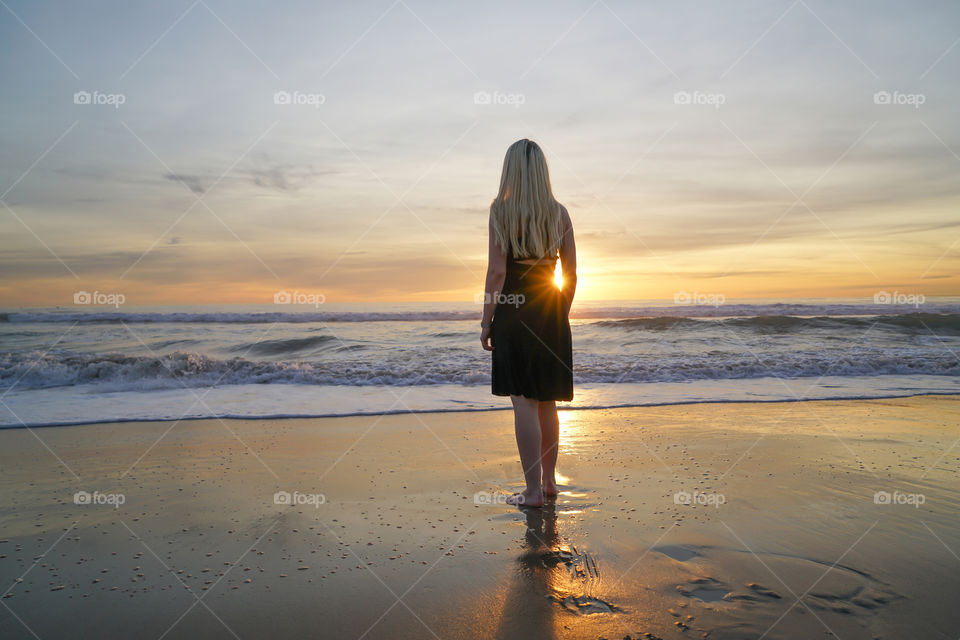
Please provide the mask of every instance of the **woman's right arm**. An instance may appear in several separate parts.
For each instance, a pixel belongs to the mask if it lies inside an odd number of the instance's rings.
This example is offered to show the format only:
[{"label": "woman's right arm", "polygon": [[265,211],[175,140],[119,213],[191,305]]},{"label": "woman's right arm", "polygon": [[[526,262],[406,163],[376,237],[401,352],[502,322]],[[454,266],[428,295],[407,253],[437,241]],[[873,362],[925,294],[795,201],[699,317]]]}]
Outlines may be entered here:
[{"label": "woman's right arm", "polygon": [[489,238],[488,243],[488,267],[486,276],[484,302],[481,323],[481,344],[485,350],[492,350],[493,346],[490,340],[490,327],[505,280],[506,274],[506,256],[497,243],[491,217],[488,227]]},{"label": "woman's right arm", "polygon": [[577,264],[575,239],[571,220],[567,209],[561,205],[563,236],[560,248],[560,256],[563,280],[562,285],[562,291],[565,304],[565,311],[568,316],[574,297],[577,284],[577,275],[576,270]]}]

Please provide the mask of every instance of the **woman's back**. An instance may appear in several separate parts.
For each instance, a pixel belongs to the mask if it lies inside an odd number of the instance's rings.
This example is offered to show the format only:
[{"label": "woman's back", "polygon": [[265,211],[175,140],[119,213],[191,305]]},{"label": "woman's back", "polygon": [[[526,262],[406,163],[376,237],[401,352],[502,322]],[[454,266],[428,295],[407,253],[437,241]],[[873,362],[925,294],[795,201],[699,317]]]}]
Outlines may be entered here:
[{"label": "woman's back", "polygon": [[[492,352],[491,388],[494,395],[510,396],[514,407],[516,435],[527,488],[507,501],[528,506],[541,506],[545,496],[556,495],[555,469],[559,432],[555,401],[573,400],[573,360],[569,312],[576,286],[576,251],[572,224],[567,210],[553,196],[545,158],[538,145],[528,140],[519,140],[508,149],[504,162],[499,192],[490,207],[488,251],[489,259],[481,337],[484,348]],[[555,266],[559,257],[563,271],[562,289],[555,280]]]}]

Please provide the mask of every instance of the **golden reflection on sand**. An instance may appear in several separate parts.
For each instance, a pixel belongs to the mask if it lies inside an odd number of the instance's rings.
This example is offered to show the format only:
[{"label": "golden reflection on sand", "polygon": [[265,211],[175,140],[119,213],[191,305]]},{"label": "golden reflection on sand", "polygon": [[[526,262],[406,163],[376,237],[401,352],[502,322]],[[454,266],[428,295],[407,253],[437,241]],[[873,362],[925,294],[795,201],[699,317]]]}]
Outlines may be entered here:
[{"label": "golden reflection on sand", "polygon": [[499,639],[516,638],[539,639],[552,639],[561,637],[563,625],[557,619],[557,606],[552,598],[561,586],[562,574],[557,567],[547,560],[558,542],[557,517],[555,506],[551,500],[541,508],[524,509],[526,529],[521,550],[504,599],[502,613],[495,637]]}]

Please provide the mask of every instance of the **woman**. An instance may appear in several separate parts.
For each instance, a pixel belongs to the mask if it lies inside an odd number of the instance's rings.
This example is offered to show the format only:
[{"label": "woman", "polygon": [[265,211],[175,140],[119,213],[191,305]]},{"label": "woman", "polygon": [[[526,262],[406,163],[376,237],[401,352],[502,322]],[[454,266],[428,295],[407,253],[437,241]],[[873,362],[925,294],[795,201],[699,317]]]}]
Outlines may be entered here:
[{"label": "woman", "polygon": [[[490,209],[489,234],[489,253],[481,336],[483,348],[492,352],[492,393],[512,397],[516,438],[526,484],[525,490],[508,498],[507,503],[535,507],[543,506],[544,497],[557,495],[555,472],[558,450],[559,424],[555,401],[573,399],[572,346],[568,317],[576,286],[576,253],[573,230],[568,212],[553,196],[545,155],[536,143],[523,138],[510,146],[504,160],[499,192]],[[555,282],[554,273],[558,255],[562,263],[563,283],[562,290]]]}]

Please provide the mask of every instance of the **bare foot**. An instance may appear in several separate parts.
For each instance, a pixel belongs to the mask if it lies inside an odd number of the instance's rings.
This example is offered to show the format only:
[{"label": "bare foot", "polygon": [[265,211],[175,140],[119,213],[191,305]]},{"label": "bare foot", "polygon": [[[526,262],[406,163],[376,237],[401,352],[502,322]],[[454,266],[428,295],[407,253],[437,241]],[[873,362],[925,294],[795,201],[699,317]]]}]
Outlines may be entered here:
[{"label": "bare foot", "polygon": [[539,491],[533,493],[529,493],[526,491],[514,494],[506,498],[506,503],[517,506],[526,507],[543,507],[543,494]]},{"label": "bare foot", "polygon": [[549,497],[557,496],[558,492],[555,480],[544,480],[542,484],[542,491],[545,496],[551,496]]}]

